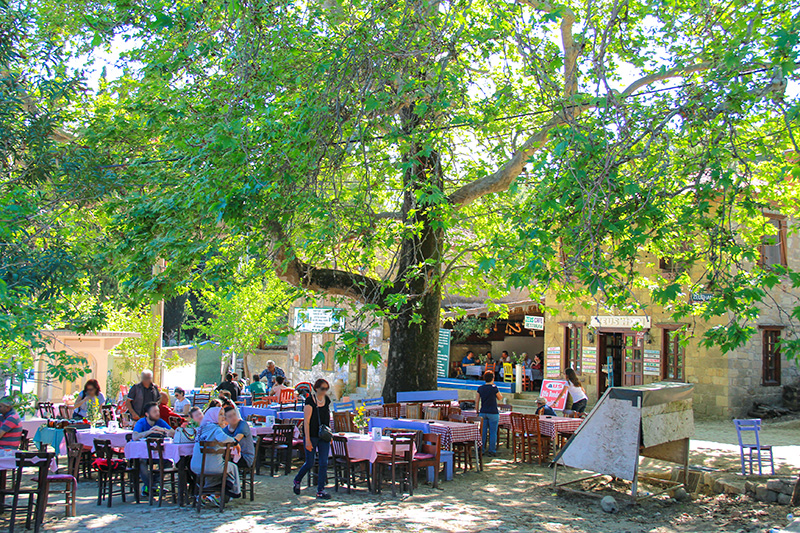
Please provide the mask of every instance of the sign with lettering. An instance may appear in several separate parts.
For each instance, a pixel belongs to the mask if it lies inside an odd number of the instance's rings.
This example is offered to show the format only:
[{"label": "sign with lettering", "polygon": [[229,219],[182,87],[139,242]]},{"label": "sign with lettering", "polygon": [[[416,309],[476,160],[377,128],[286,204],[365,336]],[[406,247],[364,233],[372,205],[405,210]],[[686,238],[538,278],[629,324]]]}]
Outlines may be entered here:
[{"label": "sign with lettering", "polygon": [[597,348],[592,346],[584,346],[582,349],[582,373],[587,374],[595,374],[597,371]]},{"label": "sign with lettering", "polygon": [[525,315],[524,322],[524,328],[532,330],[544,330],[544,316]]},{"label": "sign with lettering", "polygon": [[439,333],[437,349],[437,376],[440,378],[447,378],[450,361],[450,352],[451,330],[447,329],[439,329]]},{"label": "sign with lettering", "polygon": [[707,302],[713,299],[714,295],[711,293],[691,293],[690,300],[692,304],[698,303],[702,303]]},{"label": "sign with lettering", "polygon": [[319,333],[323,332],[332,333],[339,333],[343,332],[345,325],[345,310],[336,308],[295,308],[294,319],[295,331],[309,333]]},{"label": "sign with lettering", "polygon": [[659,350],[651,349],[645,349],[643,355],[643,375],[660,376],[661,372],[661,355]]},{"label": "sign with lettering", "polygon": [[592,316],[590,320],[590,326],[596,328],[609,328],[632,329],[636,328],[651,329],[651,316]]},{"label": "sign with lettering", "polygon": [[[554,410],[563,410],[565,406],[567,397],[566,392],[559,400],[558,397],[562,390],[566,387],[567,383],[565,380],[551,380],[545,379],[542,383],[540,394]],[[554,402],[558,399],[557,403]]]},{"label": "sign with lettering", "polygon": [[545,369],[545,377],[556,377],[560,375],[561,371],[561,347],[548,347],[546,352]]}]

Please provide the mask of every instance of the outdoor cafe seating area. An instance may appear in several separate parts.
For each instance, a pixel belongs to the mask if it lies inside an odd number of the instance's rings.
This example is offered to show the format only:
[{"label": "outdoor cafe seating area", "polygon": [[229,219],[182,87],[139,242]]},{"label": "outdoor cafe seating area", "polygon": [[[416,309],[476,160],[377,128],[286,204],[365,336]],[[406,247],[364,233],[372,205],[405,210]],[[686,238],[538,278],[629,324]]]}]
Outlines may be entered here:
[{"label": "outdoor cafe seating area", "polygon": [[[203,479],[205,472],[194,473],[189,466],[196,444],[167,438],[134,439],[130,416],[112,404],[102,406],[102,419],[90,422],[72,419],[69,406],[40,401],[36,416],[23,421],[23,437],[18,451],[0,455],[0,484],[11,528],[24,522],[38,532],[51,493],[65,494],[66,516],[74,515],[77,488],[90,483],[96,490],[96,505],[196,506],[200,513],[202,495],[217,494],[220,513],[228,502],[227,483],[209,488]],[[404,493],[412,495],[422,478],[436,487],[464,472],[483,469],[482,419],[475,411],[473,401],[459,401],[457,390],[399,392],[395,404],[378,398],[332,404],[332,438],[327,480],[336,490],[384,492],[387,484],[393,496]],[[254,500],[256,479],[268,485],[270,476],[288,475],[304,461],[303,415],[302,406],[310,390],[301,384],[277,397],[242,397],[236,403],[242,419],[248,421],[254,441],[255,461],[249,468],[240,458],[235,445],[229,444],[213,452],[202,447],[201,453],[221,453],[225,470],[239,468],[243,498]],[[547,464],[555,448],[563,444],[582,422],[581,418],[549,417],[516,413],[510,404],[500,405],[499,443],[513,451],[513,460]],[[190,393],[192,405],[204,408],[216,395],[212,383]],[[156,486],[144,497],[140,480],[143,469]],[[317,468],[308,473],[308,485],[315,483]],[[174,428],[185,422],[171,419]]]}]

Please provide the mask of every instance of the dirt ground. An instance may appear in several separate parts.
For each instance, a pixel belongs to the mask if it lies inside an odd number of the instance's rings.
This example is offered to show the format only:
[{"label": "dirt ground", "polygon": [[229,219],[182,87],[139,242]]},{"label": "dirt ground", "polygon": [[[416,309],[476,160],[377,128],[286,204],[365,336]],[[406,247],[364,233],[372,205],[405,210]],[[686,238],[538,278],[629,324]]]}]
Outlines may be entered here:
[{"label": "dirt ground", "polygon": [[[761,532],[785,525],[787,512],[800,516],[800,508],[763,504],[742,496],[697,497],[694,501],[681,503],[665,496],[632,506],[624,506],[615,515],[601,511],[596,498],[556,494],[551,487],[552,470],[545,466],[514,463],[510,451],[503,449],[499,457],[487,462],[483,472],[457,473],[454,481],[442,483],[439,490],[422,484],[413,496],[393,498],[387,485],[382,495],[372,496],[363,487],[349,495],[342,490],[326,502],[314,500],[312,491],[307,489],[298,497],[291,493],[291,476],[256,476],[256,501],[234,501],[223,514],[206,508],[198,515],[194,509],[181,509],[170,502],[160,509],[115,500],[112,508],[96,506],[96,483],[84,481],[80,484],[78,517],[64,519],[62,506],[51,505],[45,527],[49,531],[67,532],[103,530],[124,533],[129,531],[238,533],[243,532],[408,532],[421,531],[437,533],[496,532],[545,532],[558,533],[607,532],[612,533]],[[699,423],[697,434],[702,440],[693,444],[693,464],[703,464],[711,452],[717,467],[736,470],[738,466],[738,448],[729,445],[736,442],[735,429],[731,439],[729,423]],[[774,438],[781,454],[788,456],[793,464],[778,460],[779,468],[797,473],[800,461],[799,431],[791,424],[766,425],[765,439]],[[568,472],[567,476],[577,476],[579,472]]]}]

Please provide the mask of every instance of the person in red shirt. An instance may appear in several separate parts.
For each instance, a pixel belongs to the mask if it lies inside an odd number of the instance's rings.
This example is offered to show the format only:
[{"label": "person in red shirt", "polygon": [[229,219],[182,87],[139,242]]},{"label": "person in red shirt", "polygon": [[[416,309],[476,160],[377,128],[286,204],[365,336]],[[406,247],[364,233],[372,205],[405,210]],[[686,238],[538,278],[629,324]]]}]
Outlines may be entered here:
[{"label": "person in red shirt", "polygon": [[170,398],[168,393],[164,391],[160,391],[160,400],[159,404],[160,418],[169,424],[170,420],[170,417],[176,417],[180,418],[182,424],[185,420],[183,416],[173,411],[169,406]]}]

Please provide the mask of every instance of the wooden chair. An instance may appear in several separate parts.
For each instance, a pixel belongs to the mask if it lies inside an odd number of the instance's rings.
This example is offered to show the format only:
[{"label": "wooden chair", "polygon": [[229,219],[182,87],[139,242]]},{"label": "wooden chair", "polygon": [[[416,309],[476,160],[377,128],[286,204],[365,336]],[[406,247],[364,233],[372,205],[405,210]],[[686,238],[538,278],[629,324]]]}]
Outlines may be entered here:
[{"label": "wooden chair", "polygon": [[260,401],[256,402],[253,402],[252,406],[255,408],[270,408],[271,404],[271,402],[267,401]]},{"label": "wooden chair", "polygon": [[362,400],[362,404],[366,407],[379,406],[383,406],[384,404],[384,400],[381,396],[380,398],[366,399]]},{"label": "wooden chair", "polygon": [[423,419],[423,404],[419,403],[411,403],[406,405],[406,419]]},{"label": "wooden chair", "polygon": [[[67,445],[67,472],[64,474],[50,474],[47,476],[48,484],[48,492],[51,494],[64,494],[65,498],[66,512],[66,517],[76,516],[77,481],[79,476],[83,451],[83,446],[78,443]],[[50,490],[53,484],[64,483],[65,485],[64,490]]]},{"label": "wooden chair", "polygon": [[422,434],[422,444],[414,455],[412,467],[413,473],[413,482],[416,487],[417,483],[418,470],[421,468],[433,467],[434,476],[432,483],[433,488],[438,488],[438,484],[441,456],[441,439],[440,435],[431,433]]},{"label": "wooden chair", "polygon": [[68,427],[70,426],[64,428],[64,440],[67,447],[74,445],[81,446],[82,450],[80,465],[85,479],[91,480],[91,468],[93,457],[92,448],[89,446],[84,446],[77,442],[77,432],[75,427]]},{"label": "wooden chair", "polygon": [[425,413],[424,420],[432,420],[437,421],[441,419],[441,414],[439,408],[431,407],[425,408]]},{"label": "wooden chair", "polygon": [[522,415],[524,427],[527,453],[528,455],[527,460],[532,462],[535,456],[540,465],[549,457],[550,439],[545,439],[541,434],[539,424],[539,417],[536,415]]},{"label": "wooden chair", "polygon": [[355,401],[351,401],[346,402],[342,402],[336,403],[335,401],[332,405],[334,412],[351,412],[355,411]]},{"label": "wooden chair", "polygon": [[371,491],[372,483],[370,477],[370,470],[371,466],[368,460],[364,459],[359,459],[355,460],[350,457],[347,445],[347,438],[342,436],[334,435],[331,442],[332,450],[332,464],[334,472],[335,484],[335,491],[338,492],[340,483],[346,485],[348,494],[351,494],[351,488],[357,485],[361,473],[361,481],[366,482],[368,490]]},{"label": "wooden chair", "polygon": [[37,402],[37,414],[42,418],[56,418],[55,408],[52,402]]},{"label": "wooden chair", "polygon": [[440,410],[440,420],[447,420],[449,416],[450,410],[452,405],[450,401],[434,401],[431,406]]},{"label": "wooden chair", "polygon": [[353,413],[348,411],[343,412],[333,412],[334,430],[335,433],[346,432],[355,433],[356,429],[354,423]]},{"label": "wooden chair", "polygon": [[263,440],[260,435],[256,440],[254,450],[254,461],[252,465],[247,465],[243,458],[236,464],[239,471],[242,490],[242,498],[246,498],[248,491],[248,481],[249,483],[249,489],[250,501],[254,501],[254,476],[257,468],[257,462],[260,456],[260,448],[263,443]]},{"label": "wooden chair", "polygon": [[[473,458],[474,442],[453,442],[452,446],[454,454],[454,467],[462,466],[464,472],[473,467],[474,456]],[[470,423],[475,423],[480,426],[479,433],[482,437],[482,429],[483,419],[480,417],[469,417],[464,421]],[[482,463],[482,456],[479,456],[479,462]]]},{"label": "wooden chair", "polygon": [[527,442],[525,439],[525,428],[523,416],[521,413],[512,412],[510,416],[512,428],[512,444],[514,456],[514,462],[518,462],[518,456],[520,460],[524,461],[527,455]]},{"label": "wooden chair", "polygon": [[74,407],[66,405],[59,405],[58,407],[59,417],[63,419],[71,419],[73,415],[74,411]]},{"label": "wooden chair", "polygon": [[381,493],[381,484],[384,468],[391,467],[392,489],[392,496],[396,497],[397,468],[401,469],[403,473],[401,480],[401,492],[408,482],[409,494],[413,496],[413,476],[412,471],[414,438],[414,434],[410,433],[395,433],[391,435],[391,454],[378,454],[375,464],[377,471],[377,491]]},{"label": "wooden chair", "polygon": [[27,429],[22,429],[21,432],[19,449],[24,451],[28,451],[30,447],[30,440],[29,435]]},{"label": "wooden chair", "polygon": [[[28,496],[28,501],[25,528],[30,530],[32,519],[34,526],[34,533],[39,533],[44,518],[48,495],[48,484],[47,480],[48,470],[54,457],[54,453],[42,452],[21,452],[16,453],[16,470],[13,483],[13,500],[10,519],[9,532],[13,533],[16,520],[17,511],[20,507],[19,502],[20,496]],[[35,482],[33,486],[22,486],[22,480],[25,476],[24,469],[36,469],[36,474],[33,480]]]},{"label": "wooden chair", "polygon": [[[200,451],[202,455],[201,471],[197,477],[194,489],[195,493],[195,500],[197,513],[200,513],[202,505],[202,496],[207,495],[218,495],[220,514],[224,509],[227,498],[227,474],[230,467],[230,460],[232,451],[236,444],[232,442],[205,441],[199,443]],[[223,455],[223,471],[220,485],[206,487],[206,472],[205,474],[206,458],[211,455]]]},{"label": "wooden chair", "polygon": [[285,467],[284,475],[288,475],[291,471],[291,462],[292,458],[293,442],[295,427],[293,424],[277,424],[273,426],[273,444],[271,448],[272,453],[271,456],[270,472],[273,477],[279,465],[279,459],[283,456]]},{"label": "wooden chair", "polygon": [[[110,440],[104,440],[94,439],[94,445],[96,458],[92,464],[93,468],[97,471],[98,491],[97,506],[101,505],[103,500],[107,497],[107,506],[111,508],[112,502],[112,496],[116,491],[121,497],[124,503],[126,500],[126,477],[128,473],[128,466],[125,460],[114,457],[115,453]],[[114,482],[119,483],[119,491],[114,490]]]},{"label": "wooden chair", "polygon": [[122,428],[132,428],[134,424],[132,419],[130,413],[126,412],[122,412],[120,415],[120,424]]},{"label": "wooden chair", "polygon": [[384,411],[384,416],[390,418],[400,418],[401,409],[401,405],[398,403],[389,403],[383,405]]},{"label": "wooden chair", "polygon": [[296,408],[296,402],[297,394],[294,389],[284,389],[280,391],[279,400],[279,410],[290,410]]},{"label": "wooden chair", "polygon": [[196,392],[192,399],[192,406],[204,407],[211,399],[211,393]]},{"label": "wooden chair", "polygon": [[178,500],[176,488],[177,486],[176,476],[178,475],[178,469],[170,462],[165,462],[163,455],[164,451],[163,439],[149,438],[146,441],[148,456],[147,464],[150,483],[148,495],[150,507],[154,504],[155,496],[155,480],[158,476],[159,496],[158,508],[162,506],[164,495],[164,487],[166,482],[169,481],[172,495],[176,504]]},{"label": "wooden chair", "polygon": [[449,421],[454,422],[464,423],[466,422],[466,418],[464,415],[451,413],[448,418]]}]

